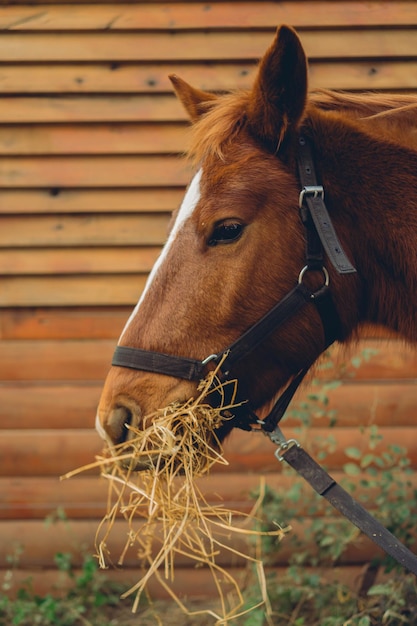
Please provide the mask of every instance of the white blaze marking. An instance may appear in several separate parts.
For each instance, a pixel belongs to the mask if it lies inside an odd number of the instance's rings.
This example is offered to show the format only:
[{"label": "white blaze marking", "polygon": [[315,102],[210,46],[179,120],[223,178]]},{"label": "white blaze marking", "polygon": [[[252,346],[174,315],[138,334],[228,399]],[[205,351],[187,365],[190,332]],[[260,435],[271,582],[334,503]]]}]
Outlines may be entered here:
[{"label": "white blaze marking", "polygon": [[130,324],[137,314],[146,294],[156,275],[166,258],[170,249],[174,242],[181,228],[186,221],[192,214],[200,198],[200,190],[201,168],[192,180],[188,188],[182,203],[172,230],[166,243],[160,255],[154,265],[150,273],[144,289],[138,302],[135,308],[130,316],[120,337],[119,342],[121,341]]}]

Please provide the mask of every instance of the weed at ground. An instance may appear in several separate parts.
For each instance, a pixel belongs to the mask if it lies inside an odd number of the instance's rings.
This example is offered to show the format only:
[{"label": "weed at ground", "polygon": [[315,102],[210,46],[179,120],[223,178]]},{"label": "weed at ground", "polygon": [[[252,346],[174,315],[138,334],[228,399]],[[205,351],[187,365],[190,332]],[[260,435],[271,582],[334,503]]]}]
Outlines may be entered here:
[{"label": "weed at ground", "polygon": [[95,557],[85,556],[81,572],[76,572],[72,564],[72,555],[68,553],[57,553],[55,559],[58,571],[67,575],[71,583],[66,596],[51,593],[41,596],[33,592],[30,578],[12,594],[13,586],[13,566],[17,565],[16,554],[9,558],[11,567],[6,573],[0,598],[0,626],[111,626],[109,620],[103,616],[105,608],[118,605],[121,590],[98,574],[98,567]]}]

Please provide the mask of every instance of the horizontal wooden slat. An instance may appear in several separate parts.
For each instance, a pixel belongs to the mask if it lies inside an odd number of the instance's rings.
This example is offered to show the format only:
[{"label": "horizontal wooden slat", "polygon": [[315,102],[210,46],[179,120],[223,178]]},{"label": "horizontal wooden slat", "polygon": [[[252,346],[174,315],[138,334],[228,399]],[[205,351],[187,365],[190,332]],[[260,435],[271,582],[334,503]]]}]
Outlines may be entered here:
[{"label": "horizontal wooden slat", "polygon": [[323,62],[310,62],[309,67],[309,86],[313,89],[326,88],[326,89],[367,91],[372,90],[382,90],[401,91],[409,89],[416,89],[417,83],[413,74],[417,69],[417,64],[411,60],[390,61],[373,59],[369,61],[356,61],[343,62],[336,58],[327,63]]},{"label": "horizontal wooden slat", "polygon": [[[0,380],[8,381],[29,380],[101,380],[114,350],[114,340],[72,340],[63,341],[55,340],[4,340],[2,344],[2,359],[0,363]],[[410,382],[417,379],[417,351],[405,348],[401,341],[383,342],[369,340],[362,343],[362,348],[375,351],[374,355],[368,362],[363,359],[358,370],[349,362],[345,348],[334,347],[331,354],[334,361],[333,369],[318,370],[317,374],[324,380],[336,376],[344,380],[350,381],[354,378],[359,381],[385,381],[395,378]],[[108,289],[116,288],[118,276],[113,285],[110,278],[103,278],[103,290],[106,280],[109,284]],[[61,290],[66,291],[65,277],[62,277]],[[48,278],[42,278],[43,282],[48,282]],[[60,279],[57,278],[56,290]],[[83,367],[79,369],[81,360]],[[81,286],[83,281],[79,279]]]},{"label": "horizontal wooden slat", "polygon": [[0,339],[111,339],[116,340],[120,334],[131,312],[131,307],[113,307],[104,308],[98,307],[76,308],[50,308],[4,309],[0,312]]},{"label": "horizontal wooden slat", "polygon": [[81,381],[77,383],[58,382],[54,384],[30,383],[9,383],[1,382],[0,387],[0,417],[1,429],[64,429],[73,428],[84,429],[90,429],[94,427],[96,412],[103,385],[102,381],[95,383],[86,383]]},{"label": "horizontal wooden slat", "polygon": [[191,171],[182,158],[174,156],[139,156],[114,156],[44,157],[9,157],[0,162],[0,187],[112,187],[123,186],[130,187],[163,185],[167,186],[184,185],[190,181]]},{"label": "horizontal wooden slat", "polygon": [[81,189],[69,189],[57,187],[52,187],[48,189],[1,189],[0,215],[13,213],[17,214],[32,213],[38,214],[49,213],[81,213],[92,212],[96,213],[119,212],[170,212],[178,207],[184,195],[184,187],[172,188],[165,188],[161,187],[155,188]]},{"label": "horizontal wooden slat", "polygon": [[[43,519],[47,516],[55,513],[59,509],[63,509],[69,519],[100,519],[105,512],[110,482],[97,476],[81,476],[60,480],[53,476],[49,477],[33,476],[0,478],[0,520],[15,519]],[[313,514],[306,506],[306,501],[312,501],[316,497],[310,485],[299,476],[284,474],[278,464],[276,471],[265,474],[228,472],[226,481],[224,474],[212,473],[202,479],[197,479],[196,483],[206,501],[216,505],[222,504],[226,509],[248,514],[253,510],[256,496],[265,486],[285,498],[285,494],[289,492],[295,483],[300,486],[300,498],[296,507],[292,501],[291,506],[297,510],[299,516],[319,517],[328,512],[327,507],[318,505]],[[355,486],[354,493],[355,499],[361,499],[365,495],[367,499],[367,509],[375,509],[372,499],[378,492],[378,487],[366,488],[361,487],[361,480],[369,480],[369,475],[361,473],[357,476],[349,476],[349,482]],[[397,496],[395,485],[402,480],[407,483],[410,495],[417,485],[417,477],[396,473],[391,495],[393,502]],[[346,482],[346,474],[342,471],[332,471],[332,477],[338,482]],[[372,479],[378,484],[378,476]],[[289,520],[281,520],[282,524]]]},{"label": "horizontal wooden slat", "polygon": [[[363,427],[373,424],[380,427],[414,427],[417,407],[416,386],[414,382],[406,383],[392,381],[386,384],[364,383],[346,383],[325,393],[327,400],[327,416],[320,417],[319,411],[325,409],[321,403],[316,404],[307,398],[310,394],[322,390],[317,387],[306,386],[298,395],[291,404],[283,423],[283,429],[300,427],[300,415],[303,403],[308,402],[308,415],[314,427],[330,428],[330,414],[335,424],[335,432],[340,427]],[[29,429],[35,426],[40,429],[63,429],[67,428],[88,429],[93,426],[97,407],[103,386],[102,382],[92,382],[76,381],[69,383],[58,381],[54,383],[4,381],[0,385],[0,430],[13,429]]]},{"label": "horizontal wooden slat", "polygon": [[11,275],[51,274],[128,273],[149,273],[161,249],[154,247],[146,247],[136,248],[131,248],[49,249],[42,249],[18,250],[12,249],[0,250],[0,273]]},{"label": "horizontal wooden slat", "polygon": [[[30,581],[30,592],[41,598],[52,595],[58,597],[74,591],[74,580],[81,580],[85,571],[80,566],[71,569],[71,576],[62,571],[58,572],[50,567],[37,567],[13,570],[13,582],[10,589],[5,589],[2,595],[13,599],[19,590],[27,588],[28,581]],[[145,605],[141,604],[136,613],[132,615],[132,598],[121,599],[115,610],[118,624],[126,624],[134,619],[138,624],[141,618],[154,620],[156,614],[160,620],[167,613],[171,624],[175,621],[186,626],[197,626],[204,623],[204,617],[186,616],[182,609],[173,602],[167,591],[155,581],[151,580],[147,588],[152,600],[158,600],[158,604]],[[172,584],[172,588],[190,610],[203,611],[212,610],[220,612],[217,604],[218,592],[213,586],[212,576],[208,569],[178,568],[175,574],[175,579]],[[137,568],[121,568],[112,567],[108,569],[100,570],[94,574],[97,587],[104,591],[113,582],[120,594],[138,582],[139,576]],[[333,575],[344,581],[352,583],[361,573],[362,566],[351,565],[337,568]],[[243,581],[247,575],[244,568],[233,567],[228,569],[231,575]],[[284,567],[277,567],[267,571],[274,572],[280,577],[284,575]],[[8,579],[8,569],[0,569],[0,579]],[[104,613],[102,609],[100,616]]]},{"label": "horizontal wooden slat", "polygon": [[[11,215],[0,217],[0,247],[10,247],[77,246],[129,246],[159,246],[166,240],[170,216],[160,213],[154,215],[150,214],[139,214],[135,215],[130,213],[126,215],[120,214],[108,215],[79,215],[29,216],[15,216]],[[59,254],[56,261],[59,262]]]},{"label": "horizontal wooden slat", "polygon": [[105,125],[48,125],[34,126],[0,126],[0,154],[7,155],[89,154],[149,154],[178,153],[185,151],[186,135],[186,126],[181,124],[149,125],[119,124]]},{"label": "horizontal wooden slat", "polygon": [[[54,566],[54,555],[59,552],[68,552],[73,555],[73,566],[81,566],[82,558],[86,551],[94,552],[94,539],[97,528],[97,521],[71,521],[70,523],[60,522],[47,526],[43,521],[30,521],[6,521],[0,522],[0,533],[3,540],[0,545],[0,562],[5,562],[5,556],[11,553],[14,547],[21,546],[23,550],[20,559],[21,567]],[[359,536],[347,549],[339,561],[340,564],[363,563],[382,553],[367,539]],[[125,521],[116,521],[107,544],[113,558],[116,562],[124,547],[127,539],[127,525]],[[221,551],[216,558],[216,563],[223,566],[241,566],[246,562],[229,551]],[[286,565],[293,549],[290,542],[284,538],[281,545],[281,549],[274,555],[274,564],[281,565]],[[248,546],[240,533],[230,535],[230,545],[247,553],[253,552]],[[137,552],[134,545],[127,552],[124,562],[126,568],[138,566]],[[177,567],[196,565],[178,554],[176,560]],[[312,542],[306,540],[305,547],[313,553],[316,551]],[[303,531],[302,525],[294,524],[302,537]],[[33,536],[38,539],[33,542]],[[335,522],[333,517],[330,521]]]},{"label": "horizontal wooden slat", "polygon": [[393,2],[357,2],[353,1],[341,2],[257,2],[213,2],[209,4],[200,2],[188,2],[141,3],[137,6],[130,4],[121,3],[116,6],[87,4],[87,6],[51,6],[41,11],[33,6],[14,6],[4,7],[0,19],[0,29],[7,30],[93,30],[172,29],[268,27],[272,24],[287,23],[297,26],[314,27],[342,26],[346,24],[374,26],[389,25],[414,25],[417,19],[417,9],[414,3],[399,1],[393,6]]},{"label": "horizontal wooden slat", "polygon": [[0,292],[0,306],[13,307],[66,306],[116,306],[135,305],[144,287],[147,276],[142,274],[134,275],[130,274],[108,275],[89,275],[77,274],[79,275],[43,276],[6,276],[2,278],[2,288]]},{"label": "horizontal wooden slat", "polygon": [[[38,430],[34,424],[33,429],[22,431],[10,430],[4,431],[0,447],[2,460],[0,475],[4,477],[11,476],[54,476],[58,479],[62,475],[78,467],[94,461],[95,455],[101,452],[104,444],[98,435],[93,429],[71,430],[66,429],[58,430]],[[65,419],[65,408],[63,407],[61,418]],[[98,471],[89,472],[98,475]]]},{"label": "horizontal wooden slat", "polygon": [[[56,512],[58,508],[64,509],[67,516],[72,519],[100,519],[105,513],[109,485],[108,481],[96,476],[91,477],[82,476],[60,481],[55,477],[28,477],[0,478],[0,519],[41,519]],[[254,496],[250,494],[260,489],[261,477],[255,474],[247,474],[242,482],[242,475],[230,472],[226,482],[223,476],[212,474],[197,482],[206,500],[215,504],[223,503],[228,509],[249,513],[254,505]],[[266,484],[272,489],[284,492],[289,488],[294,479],[279,472],[265,477]],[[310,491],[307,483],[304,491]]]},{"label": "horizontal wooden slat", "polygon": [[20,92],[29,94],[46,93],[172,93],[172,86],[168,74],[177,73],[190,83],[200,85],[206,89],[217,90],[224,90],[236,87],[242,88],[251,85],[256,65],[255,60],[248,63],[237,60],[233,63],[224,63],[196,64],[192,62],[184,63],[180,61],[155,63],[98,63],[90,64],[86,63],[22,64],[3,64],[0,68],[0,86],[4,94]]},{"label": "horizontal wooden slat", "polygon": [[92,477],[76,477],[62,481],[57,477],[24,477],[0,478],[1,495],[0,500],[0,519],[44,519],[49,515],[55,514],[61,508],[70,519],[98,519],[104,514],[106,505],[108,486],[107,481],[96,476]]},{"label": "horizontal wooden slat", "polygon": [[[28,477],[0,478],[0,519],[41,519],[56,512],[58,508],[63,508],[70,519],[100,519],[105,511],[109,486],[108,481],[96,476],[92,477],[80,476],[60,481],[55,477]],[[226,482],[223,476],[212,474],[197,482],[207,500],[214,503],[224,502],[226,507],[230,509],[249,512],[254,503],[254,496],[249,495],[260,489],[261,476],[253,474],[247,474],[242,482],[242,474],[230,472]],[[269,488],[283,492],[289,488],[294,479],[277,471],[276,474],[267,475],[264,479]],[[310,488],[305,483],[305,492]],[[339,481],[339,476],[334,475],[335,479]]]},{"label": "horizontal wooden slat", "polygon": [[[0,42],[0,55],[3,62],[42,61],[107,61],[111,62],[128,61],[166,61],[166,59],[183,61],[246,60],[260,58],[271,42],[275,29],[275,23],[269,29],[255,30],[245,30],[186,32],[113,32],[59,33],[59,47],[56,43],[56,34],[47,32],[37,33],[3,32]],[[299,33],[309,59],[336,57],[352,58],[387,56],[392,58],[417,56],[417,46],[414,28],[362,30],[348,30],[342,29],[306,31]]]},{"label": "horizontal wooden slat", "polygon": [[9,124],[35,122],[46,123],[111,122],[183,122],[189,120],[176,97],[172,93],[168,95],[99,95],[90,97],[83,95],[47,97],[3,96],[0,100],[0,122]]},{"label": "horizontal wooden slat", "polygon": [[[203,568],[177,568],[172,587],[178,597],[183,599],[189,610],[198,611],[211,609],[219,611],[217,606],[218,592],[212,586],[212,577],[210,572]],[[25,588],[27,581],[31,581],[30,590],[42,598],[54,590],[54,595],[73,589],[74,580],[61,571],[57,576],[57,570],[49,568],[29,568],[13,571],[13,586],[3,594],[13,598],[19,589]],[[151,611],[152,619],[158,614],[160,619],[167,613],[172,624],[175,620],[185,626],[197,626],[199,617],[187,617],[172,600],[166,590],[152,580],[149,583],[149,592],[152,599],[159,600],[159,604],[155,606],[140,608],[133,618],[139,620],[142,614],[148,619]],[[318,574],[323,581],[327,580],[333,584],[337,581],[350,588],[358,589],[364,573],[363,565],[338,566],[327,570],[322,568],[303,568],[306,574]],[[98,585],[103,589],[107,581],[111,581],[121,586],[121,592],[128,589],[138,582],[138,573],[136,568],[111,568],[97,572]],[[234,579],[242,580],[242,589],[246,587],[247,569],[235,567],[228,567],[228,571]],[[131,608],[131,599],[120,600],[117,611],[119,621],[123,619],[123,611],[127,612],[127,619],[132,619]],[[276,576],[278,580],[282,580],[286,572],[285,566],[265,568],[267,574]],[[74,568],[74,576],[78,581],[83,573],[81,569]],[[5,579],[7,570],[0,569],[0,578]],[[384,578],[379,572],[376,582],[383,582]],[[170,605],[160,604],[168,599]]]},{"label": "horizontal wooden slat", "polygon": [[[171,73],[177,74],[192,84],[207,90],[216,91],[250,88],[253,82],[256,70],[256,61],[246,62],[237,60],[233,63],[221,63],[199,64],[176,61],[156,64],[146,63],[121,63],[116,66],[108,64],[60,64],[42,65],[26,64],[22,65],[4,64],[0,67],[0,85],[3,94],[23,93],[28,94],[73,94],[168,93],[172,93],[172,86],[168,78]],[[351,60],[347,63],[335,57],[329,61],[323,60],[311,60],[309,69],[310,87],[356,90],[382,89],[386,90],[413,89],[417,88],[417,63],[411,60],[381,61],[377,59],[370,61]]]},{"label": "horizontal wooden slat", "polygon": [[91,341],[87,340],[49,341],[17,341],[2,341],[2,358],[0,362],[0,380],[7,381],[30,380],[35,381],[58,380],[102,381],[108,370],[115,345],[114,340]]},{"label": "horizontal wooden slat", "polygon": [[[59,476],[93,461],[95,455],[101,452],[103,444],[97,433],[91,429],[66,429],[52,430],[35,428],[22,430],[4,430],[0,439],[0,449],[2,461],[0,469],[0,476]],[[213,471],[225,474],[232,472],[274,472],[278,470],[277,460],[274,455],[276,448],[266,437],[258,433],[250,433],[234,430],[225,443],[224,454],[230,465],[214,467]],[[314,457],[323,447],[323,441],[327,438],[331,438],[328,454],[325,458],[326,468],[330,470],[340,470],[343,464],[351,460],[345,455],[345,450],[350,447],[358,448],[363,454],[369,450],[368,436],[357,428],[339,427],[335,429],[317,427],[303,435],[290,428],[284,430],[287,438],[296,437]],[[381,427],[379,431],[383,439],[372,452],[382,454],[388,446],[394,444],[407,450],[413,468],[417,468],[417,443],[413,433],[413,427]]]}]

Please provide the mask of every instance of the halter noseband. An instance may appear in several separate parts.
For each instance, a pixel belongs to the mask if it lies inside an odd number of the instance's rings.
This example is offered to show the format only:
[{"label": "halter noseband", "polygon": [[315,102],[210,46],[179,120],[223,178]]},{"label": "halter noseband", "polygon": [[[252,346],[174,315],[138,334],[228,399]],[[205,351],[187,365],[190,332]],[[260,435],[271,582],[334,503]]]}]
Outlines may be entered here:
[{"label": "halter noseband", "polygon": [[[112,361],[112,365],[171,376],[191,381],[199,381],[207,375],[209,369],[221,363],[221,380],[227,380],[235,364],[250,354],[270,335],[309,303],[314,303],[320,315],[324,331],[326,348],[332,344],[340,335],[340,321],[329,290],[329,276],[324,264],[324,251],[338,273],[344,274],[357,272],[343,250],[334,229],[324,202],[324,190],[317,183],[310,144],[303,135],[298,138],[299,148],[297,162],[302,189],[299,203],[301,219],[306,229],[306,263],[299,275],[297,285],[259,320],[219,354],[208,355],[203,361],[124,346],[117,346]],[[246,400],[229,410],[233,415],[233,426],[246,430],[252,430],[252,424],[258,423],[265,432],[272,432],[284,414],[294,394],[310,367],[310,362],[306,367],[300,370],[278,399],[272,410],[264,420],[260,421]],[[308,271],[320,271],[323,275],[323,286],[314,292],[305,286],[303,278]]]}]

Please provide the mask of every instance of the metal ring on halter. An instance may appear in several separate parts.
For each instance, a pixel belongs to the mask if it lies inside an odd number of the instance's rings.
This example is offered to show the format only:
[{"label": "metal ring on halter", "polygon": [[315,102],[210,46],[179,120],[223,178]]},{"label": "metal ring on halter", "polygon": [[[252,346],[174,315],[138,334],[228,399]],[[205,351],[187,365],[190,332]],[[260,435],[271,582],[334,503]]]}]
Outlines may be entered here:
[{"label": "metal ring on halter", "polygon": [[[329,285],[330,279],[329,274],[327,270],[323,265],[320,269],[321,270],[316,270],[322,272],[324,277],[324,282],[323,287],[328,287]],[[300,272],[298,279],[298,284],[302,284],[304,276],[308,271],[317,271],[312,269],[307,265],[305,266],[304,266]]]},{"label": "metal ring on halter", "polygon": [[208,363],[217,359],[218,359],[218,355],[213,353],[207,357],[201,362],[203,366],[207,365]]}]

